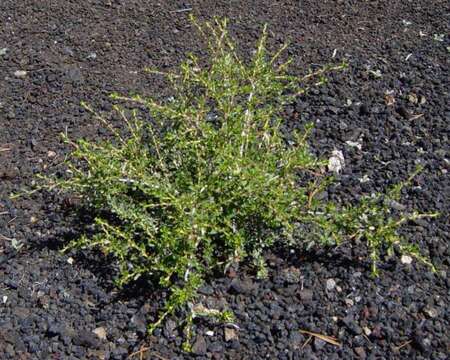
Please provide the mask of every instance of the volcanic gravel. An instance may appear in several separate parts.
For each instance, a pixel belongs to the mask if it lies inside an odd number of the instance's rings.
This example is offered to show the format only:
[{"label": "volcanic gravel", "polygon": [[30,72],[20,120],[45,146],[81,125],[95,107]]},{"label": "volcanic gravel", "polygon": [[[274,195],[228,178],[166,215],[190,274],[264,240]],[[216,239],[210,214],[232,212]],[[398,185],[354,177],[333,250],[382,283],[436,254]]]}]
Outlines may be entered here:
[{"label": "volcanic gravel", "polygon": [[[85,0],[0,0],[0,359],[352,359],[446,359],[450,352],[449,327],[449,153],[450,115],[449,102],[449,9],[447,0],[407,1],[304,0],[212,1]],[[9,194],[31,186],[36,173],[62,171],[58,166],[70,150],[58,134],[66,131],[70,137],[104,138],[109,134],[79,104],[84,100],[106,117],[112,116],[112,104],[107,95],[112,92],[166,95],[162,82],[143,72],[146,66],[168,69],[175,67],[189,50],[202,56],[204,49],[188,19],[190,12],[203,21],[215,15],[229,17],[231,32],[239,39],[243,53],[250,53],[265,21],[269,24],[271,48],[289,41],[288,53],[293,59],[293,72],[300,74],[326,64],[347,60],[349,70],[331,75],[327,84],[308,93],[286,109],[286,133],[311,121],[316,125],[310,143],[315,152],[326,157],[335,149],[343,152],[346,164],[337,181],[323,196],[347,203],[405,179],[418,163],[426,166],[394,207],[406,211],[441,212],[439,219],[415,221],[401,231],[420,246],[438,268],[437,274],[415,262],[393,258],[380,268],[380,278],[372,279],[363,249],[347,247],[310,254],[294,252],[269,254],[270,272],[268,280],[259,281],[244,269],[232,269],[225,275],[217,275],[202,288],[200,300],[204,306],[217,309],[228,308],[236,314],[236,326],[216,324],[212,320],[198,319],[192,354],[181,351],[182,334],[177,319],[171,319],[151,336],[145,336],[147,322],[155,319],[157,306],[167,294],[153,291],[149,284],[136,284],[121,292],[113,286],[114,263],[93,252],[82,251],[61,255],[60,245],[77,234],[78,219],[69,211],[74,199],[63,199],[56,193],[40,192],[12,201]],[[336,346],[304,331],[335,337],[343,346]]]}]

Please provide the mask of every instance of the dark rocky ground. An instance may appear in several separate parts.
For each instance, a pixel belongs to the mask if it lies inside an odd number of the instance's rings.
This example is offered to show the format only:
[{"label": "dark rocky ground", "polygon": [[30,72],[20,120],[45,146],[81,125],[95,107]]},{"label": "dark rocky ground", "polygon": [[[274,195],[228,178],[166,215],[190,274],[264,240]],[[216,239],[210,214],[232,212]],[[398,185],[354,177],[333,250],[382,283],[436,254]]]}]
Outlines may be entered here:
[{"label": "dark rocky ground", "polygon": [[[61,0],[1,0],[0,7],[0,359],[125,359],[135,351],[144,350],[131,359],[179,359],[195,357],[207,359],[398,359],[446,359],[449,352],[449,193],[449,138],[450,132],[448,2],[443,0],[413,1],[396,0],[384,1],[323,0],[279,1],[231,1]],[[12,202],[7,195],[31,184],[34,173],[55,170],[69,149],[60,141],[59,133],[66,130],[72,138],[106,136],[95,120],[78,106],[84,99],[105,114],[111,113],[110,92],[165,93],[162,84],[143,73],[144,66],[170,68],[176,65],[187,51],[203,51],[186,17],[190,11],[203,20],[215,15],[230,17],[232,32],[240,38],[243,49],[251,49],[264,21],[270,24],[272,46],[290,41],[289,53],[294,59],[293,71],[304,73],[308,65],[321,65],[346,59],[350,65],[348,72],[332,75],[328,84],[300,99],[298,103],[287,109],[287,129],[314,121],[316,126],[311,143],[317,152],[327,156],[335,148],[343,151],[347,164],[338,182],[327,195],[347,202],[406,178],[419,162],[426,168],[404,194],[402,203],[407,210],[440,211],[441,218],[408,224],[403,231],[429,255],[440,271],[435,275],[422,265],[401,263],[397,258],[385,264],[378,279],[370,278],[368,268],[357,249],[345,248],[313,256],[308,254],[272,255],[270,277],[266,282],[240,272],[214,280],[202,290],[203,304],[217,308],[228,306],[236,313],[238,329],[203,321],[198,322],[193,355],[180,352],[181,334],[172,320],[150,337],[144,337],[146,321],[151,320],[161,295],[139,286],[120,292],[111,285],[111,265],[92,253],[59,254],[59,241],[71,235],[70,217],[61,209],[62,198],[55,194],[39,193]],[[299,331],[306,330],[338,338],[341,348]],[[16,255],[11,238],[25,245]]]}]

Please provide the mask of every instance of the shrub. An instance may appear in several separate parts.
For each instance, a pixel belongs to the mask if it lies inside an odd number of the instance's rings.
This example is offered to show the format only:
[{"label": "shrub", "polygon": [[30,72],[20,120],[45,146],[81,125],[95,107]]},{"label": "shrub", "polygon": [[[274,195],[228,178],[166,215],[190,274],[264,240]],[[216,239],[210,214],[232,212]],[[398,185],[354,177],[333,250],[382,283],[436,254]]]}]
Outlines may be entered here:
[{"label": "shrub", "polygon": [[[267,32],[265,27],[252,59],[247,62],[239,58],[233,39],[228,35],[226,20],[196,26],[206,40],[210,56],[204,60],[190,54],[177,73],[150,72],[166,76],[175,96],[163,102],[138,96],[126,97],[115,94],[114,99],[144,105],[151,115],[142,120],[136,111],[130,117],[117,105],[116,109],[123,118],[128,132],[125,136],[103,120],[113,134],[113,140],[90,142],[83,139],[73,142],[65,136],[65,140],[75,148],[67,162],[70,176],[65,179],[51,178],[46,186],[59,188],[81,196],[84,203],[96,211],[95,235],[84,235],[68,247],[98,247],[106,254],[113,254],[120,268],[119,286],[148,275],[171,293],[152,329],[162,323],[163,319],[194,300],[199,287],[214,269],[223,269],[232,263],[246,261],[255,265],[259,276],[266,276],[264,252],[275,244],[287,247],[320,246],[334,246],[346,241],[365,241],[374,274],[384,248],[392,251],[396,245],[400,253],[409,253],[422,260],[427,260],[397,234],[398,227],[408,219],[435,215],[417,213],[395,217],[390,213],[389,200],[399,196],[401,184],[384,196],[365,197],[358,205],[341,206],[319,200],[316,196],[332,179],[323,175],[324,161],[314,157],[308,148],[307,140],[310,126],[286,139],[281,132],[283,106],[308,89],[308,83],[320,84],[326,71],[345,69],[345,64],[323,69],[300,79],[287,73],[288,62],[279,60],[284,48],[271,56],[266,49]],[[192,307],[187,317],[189,324],[196,315],[211,315],[230,320],[230,314]]]}]

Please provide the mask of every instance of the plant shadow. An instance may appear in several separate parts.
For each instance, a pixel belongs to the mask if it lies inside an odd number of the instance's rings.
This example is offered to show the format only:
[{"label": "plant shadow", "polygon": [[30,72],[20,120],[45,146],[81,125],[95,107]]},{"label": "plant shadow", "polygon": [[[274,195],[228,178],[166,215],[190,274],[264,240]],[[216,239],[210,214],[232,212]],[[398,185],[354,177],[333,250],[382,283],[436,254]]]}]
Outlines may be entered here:
[{"label": "plant shadow", "polygon": [[134,300],[139,305],[143,305],[147,300],[156,298],[164,291],[151,278],[144,276],[121,287],[116,284],[115,280],[119,273],[114,256],[105,254],[100,249],[94,248],[74,249],[64,250],[69,244],[84,235],[90,236],[95,233],[94,225],[94,220],[98,213],[86,207],[60,204],[55,211],[59,211],[63,214],[62,219],[55,227],[57,230],[52,234],[38,241],[29,243],[27,247],[29,251],[39,251],[45,249],[60,252],[61,256],[66,256],[72,258],[77,265],[95,275],[98,286],[102,288],[106,293],[114,294],[111,298],[111,302],[116,302]]}]

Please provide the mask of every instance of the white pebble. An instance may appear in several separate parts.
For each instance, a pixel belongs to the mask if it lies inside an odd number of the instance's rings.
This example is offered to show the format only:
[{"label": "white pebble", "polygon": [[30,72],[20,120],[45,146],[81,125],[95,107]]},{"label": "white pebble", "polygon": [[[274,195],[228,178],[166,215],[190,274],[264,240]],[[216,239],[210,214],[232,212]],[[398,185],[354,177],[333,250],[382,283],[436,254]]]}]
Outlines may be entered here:
[{"label": "white pebble", "polygon": [[101,327],[99,327],[95,329],[94,328],[93,333],[97,335],[97,337],[101,339],[102,340],[106,340],[107,336],[107,334],[105,328]]},{"label": "white pebble", "polygon": [[344,166],[345,166],[345,160],[342,151],[338,150],[334,149],[336,150],[333,150],[328,162],[328,170],[335,173],[335,174],[339,174]]},{"label": "white pebble", "polygon": [[232,328],[227,328],[229,327],[225,328],[224,333],[225,341],[228,342],[230,341],[238,338],[238,334],[236,330]]},{"label": "white pebble", "polygon": [[346,140],[346,144],[351,147],[355,147],[359,150],[362,150],[362,144],[360,142],[354,141],[349,141],[351,140],[347,141]]},{"label": "white pebble", "polygon": [[336,285],[336,283],[334,279],[328,279],[326,282],[326,287],[328,291],[330,291],[334,289]]},{"label": "white pebble", "polygon": [[366,174],[361,178],[359,178],[360,183],[366,183],[370,181],[370,179],[368,175]]},{"label": "white pebble", "polygon": [[425,314],[429,316],[430,318],[434,318],[438,317],[439,313],[438,310],[432,307],[426,307],[424,310]]},{"label": "white pebble", "polygon": [[408,264],[408,265],[412,263],[413,258],[407,255],[402,255],[401,258],[401,262],[404,264]]},{"label": "white pebble", "polygon": [[351,299],[345,299],[344,302],[345,300],[346,305],[350,307],[354,305],[354,301]]},{"label": "white pebble", "polygon": [[27,75],[27,71],[22,70],[18,70],[14,72],[14,75],[17,77],[25,77]]}]

